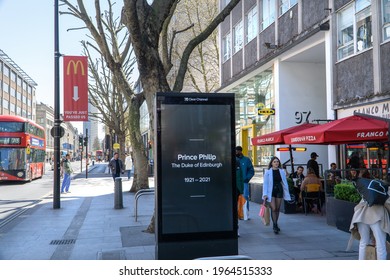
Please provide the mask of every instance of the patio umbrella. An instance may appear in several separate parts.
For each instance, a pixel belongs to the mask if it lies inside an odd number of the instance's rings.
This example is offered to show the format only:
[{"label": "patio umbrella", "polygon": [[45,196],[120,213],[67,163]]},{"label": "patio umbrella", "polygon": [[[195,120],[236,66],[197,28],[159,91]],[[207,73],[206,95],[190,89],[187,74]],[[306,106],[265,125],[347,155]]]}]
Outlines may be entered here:
[{"label": "patio umbrella", "polygon": [[272,145],[285,144],[284,140],[284,136],[285,136],[292,133],[298,132],[305,129],[317,126],[317,124],[307,123],[291,127],[277,131],[267,134],[255,137],[251,139],[252,143],[252,145]]},{"label": "patio umbrella", "polygon": [[340,144],[345,144],[369,142],[381,142],[388,141],[388,132],[389,126],[387,121],[368,117],[360,115],[351,116],[336,120],[310,128],[293,133],[284,136],[285,143],[290,144],[331,144],[335,145]]},{"label": "patio umbrella", "polygon": [[[271,145],[286,144],[284,141],[284,136],[296,132],[317,126],[317,124],[307,123],[291,127],[277,131],[267,134],[255,137],[251,139],[252,145],[256,146],[263,145]],[[294,172],[294,168],[293,161],[291,145],[289,145],[290,158],[292,170],[292,172]]]}]

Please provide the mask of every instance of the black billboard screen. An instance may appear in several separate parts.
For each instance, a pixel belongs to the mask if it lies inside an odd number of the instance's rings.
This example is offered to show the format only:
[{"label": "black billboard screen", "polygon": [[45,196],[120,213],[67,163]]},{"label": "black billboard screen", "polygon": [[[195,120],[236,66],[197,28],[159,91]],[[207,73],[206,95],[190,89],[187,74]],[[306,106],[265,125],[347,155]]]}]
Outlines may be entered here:
[{"label": "black billboard screen", "polygon": [[234,156],[234,128],[232,120],[234,113],[234,97],[230,96],[224,101],[223,94],[218,101],[218,94],[207,94],[203,99],[180,94],[179,95],[166,97],[157,101],[158,119],[157,133],[158,137],[158,205],[160,212],[158,227],[162,234],[204,233],[211,232],[232,232],[234,228],[234,192],[235,186],[233,162]]}]

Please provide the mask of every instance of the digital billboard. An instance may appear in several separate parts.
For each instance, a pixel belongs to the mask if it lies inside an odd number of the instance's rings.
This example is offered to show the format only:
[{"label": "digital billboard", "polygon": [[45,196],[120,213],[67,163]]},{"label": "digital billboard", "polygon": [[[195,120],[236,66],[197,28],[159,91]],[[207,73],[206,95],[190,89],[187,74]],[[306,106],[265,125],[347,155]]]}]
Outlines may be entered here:
[{"label": "digital billboard", "polygon": [[236,237],[236,222],[235,165],[234,149],[235,145],[234,122],[234,94],[220,94],[158,93],[156,97],[157,177],[157,183],[158,235],[160,240],[193,240],[220,237]]}]

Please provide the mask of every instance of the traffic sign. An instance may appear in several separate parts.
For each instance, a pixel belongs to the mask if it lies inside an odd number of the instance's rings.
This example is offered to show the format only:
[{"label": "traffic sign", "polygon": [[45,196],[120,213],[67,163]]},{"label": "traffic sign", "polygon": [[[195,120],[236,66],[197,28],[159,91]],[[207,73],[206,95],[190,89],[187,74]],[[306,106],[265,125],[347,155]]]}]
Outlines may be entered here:
[{"label": "traffic sign", "polygon": [[[61,126],[59,127],[60,131],[60,135],[59,135],[61,139],[63,137],[65,133],[65,129]],[[50,133],[52,137],[55,137],[55,127],[52,127]]]}]

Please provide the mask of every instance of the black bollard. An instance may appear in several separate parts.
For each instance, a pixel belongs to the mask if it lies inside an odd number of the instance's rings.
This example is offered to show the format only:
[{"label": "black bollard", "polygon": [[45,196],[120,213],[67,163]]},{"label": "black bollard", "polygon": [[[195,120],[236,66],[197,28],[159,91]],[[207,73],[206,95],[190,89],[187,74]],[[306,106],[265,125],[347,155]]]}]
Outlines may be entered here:
[{"label": "black bollard", "polygon": [[118,178],[115,178],[114,198],[114,208],[117,209],[122,209],[123,207],[123,202],[122,185],[122,178],[120,177],[116,177]]}]

